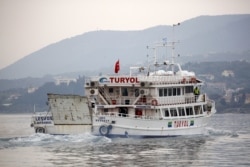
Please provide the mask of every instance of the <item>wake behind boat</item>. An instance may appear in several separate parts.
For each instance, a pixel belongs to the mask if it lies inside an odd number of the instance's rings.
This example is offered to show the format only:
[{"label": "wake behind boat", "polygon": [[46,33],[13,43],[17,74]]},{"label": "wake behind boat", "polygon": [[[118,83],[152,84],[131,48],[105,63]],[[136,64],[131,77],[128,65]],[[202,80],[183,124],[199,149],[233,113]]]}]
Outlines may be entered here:
[{"label": "wake behind boat", "polygon": [[[184,135],[189,135],[204,134],[204,129],[208,123],[210,117],[216,112],[215,107],[215,102],[208,97],[205,93],[200,92],[203,81],[197,78],[194,72],[183,70],[179,64],[175,62],[174,46],[176,42],[169,42],[164,41],[155,44],[154,49],[153,61],[148,61],[144,66],[130,67],[130,73],[127,75],[119,74],[120,66],[119,59],[115,65],[115,73],[112,75],[106,75],[86,78],[85,91],[87,101],[86,106],[81,109],[72,111],[67,108],[60,113],[60,119],[65,119],[67,114],[71,120],[71,126],[74,127],[74,118],[80,117],[84,113],[90,113],[92,129],[91,133],[95,135],[99,135],[111,137],[116,136],[127,137],[131,136],[142,137],[162,137]],[[159,59],[157,54],[159,49],[169,47],[172,49],[171,56],[171,60]],[[84,126],[86,122],[90,121],[87,119],[82,119],[77,122]],[[54,122],[58,119],[55,112],[51,112]],[[66,122],[61,120],[61,123]]]}]

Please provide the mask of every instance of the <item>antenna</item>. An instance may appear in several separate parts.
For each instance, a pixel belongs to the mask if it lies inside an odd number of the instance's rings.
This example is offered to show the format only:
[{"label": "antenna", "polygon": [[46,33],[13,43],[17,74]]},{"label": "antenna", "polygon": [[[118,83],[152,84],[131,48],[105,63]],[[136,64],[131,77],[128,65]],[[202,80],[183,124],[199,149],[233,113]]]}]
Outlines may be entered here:
[{"label": "antenna", "polygon": [[175,40],[175,28],[176,26],[180,26],[180,23],[176,23],[178,24],[173,24],[173,36],[172,49],[172,60],[171,61],[173,62],[171,62],[173,65],[175,56],[174,53],[175,55],[174,49],[175,51],[175,43],[177,43]]}]

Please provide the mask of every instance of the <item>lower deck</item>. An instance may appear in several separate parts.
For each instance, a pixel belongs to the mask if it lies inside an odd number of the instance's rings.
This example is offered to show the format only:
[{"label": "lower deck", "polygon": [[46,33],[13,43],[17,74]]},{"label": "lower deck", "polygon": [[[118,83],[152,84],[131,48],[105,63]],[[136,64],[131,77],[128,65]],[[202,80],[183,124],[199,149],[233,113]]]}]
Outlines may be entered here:
[{"label": "lower deck", "polygon": [[189,118],[198,117],[210,114],[212,110],[215,110],[214,103],[214,102],[210,101],[212,102],[203,103],[205,102],[199,103],[182,104],[176,105],[155,106],[149,105],[111,105],[105,106],[101,105],[93,106],[94,113],[97,115],[102,115],[127,117],[131,118],[150,119],[155,119],[160,120],[158,119]]}]

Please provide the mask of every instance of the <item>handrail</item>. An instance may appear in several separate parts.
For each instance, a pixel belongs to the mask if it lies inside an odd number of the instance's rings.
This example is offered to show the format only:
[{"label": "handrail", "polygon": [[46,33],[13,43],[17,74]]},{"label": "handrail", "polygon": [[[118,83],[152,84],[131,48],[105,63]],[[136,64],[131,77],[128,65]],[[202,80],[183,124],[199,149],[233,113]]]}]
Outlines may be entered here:
[{"label": "handrail", "polygon": [[195,118],[199,117],[204,116],[205,112],[204,112],[201,114],[200,110],[198,113],[200,114],[195,114],[193,113],[192,115],[178,116],[180,115],[166,117],[162,116],[150,116],[140,115],[128,114],[113,112],[104,112],[103,114],[101,113],[95,115],[97,116],[102,116],[117,117],[127,119],[125,118],[132,119],[149,120],[156,120],[173,119],[182,119]]},{"label": "handrail", "polygon": [[153,105],[153,100],[155,100],[157,101],[156,106],[169,105],[183,104],[187,104],[201,102],[205,102],[207,99],[206,94],[200,94],[202,95],[195,96],[195,95],[177,96],[173,96],[155,97],[144,97],[140,96],[136,97],[128,96],[118,96],[120,97],[114,96],[109,96],[110,99],[112,99],[111,103],[109,104],[114,105]]},{"label": "handrail", "polygon": [[114,112],[106,112],[103,114],[100,113],[96,115],[103,116],[118,117],[127,118],[131,118],[129,119],[133,118],[136,119],[151,120],[159,120],[160,118],[161,117],[146,116],[141,115],[127,114],[120,113]]}]

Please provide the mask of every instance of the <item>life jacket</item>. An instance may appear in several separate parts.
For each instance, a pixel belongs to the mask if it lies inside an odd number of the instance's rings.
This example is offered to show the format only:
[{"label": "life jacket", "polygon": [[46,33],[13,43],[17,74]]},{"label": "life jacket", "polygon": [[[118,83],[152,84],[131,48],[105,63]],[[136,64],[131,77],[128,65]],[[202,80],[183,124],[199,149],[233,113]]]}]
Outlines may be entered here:
[{"label": "life jacket", "polygon": [[199,94],[199,89],[197,88],[194,89],[194,94],[197,95]]}]

